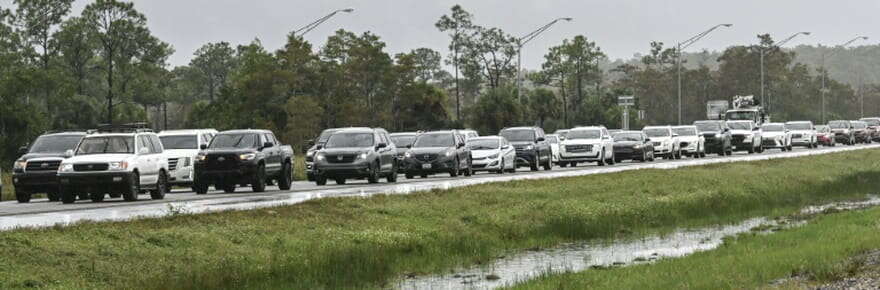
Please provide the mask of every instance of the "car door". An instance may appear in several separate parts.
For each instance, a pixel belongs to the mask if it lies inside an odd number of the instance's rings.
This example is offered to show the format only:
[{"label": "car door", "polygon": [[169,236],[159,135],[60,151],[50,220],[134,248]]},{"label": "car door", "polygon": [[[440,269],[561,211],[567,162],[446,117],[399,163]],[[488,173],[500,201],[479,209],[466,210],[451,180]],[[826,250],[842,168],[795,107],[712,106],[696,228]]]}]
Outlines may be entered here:
[{"label": "car door", "polygon": [[467,146],[458,146],[466,143],[465,136],[462,134],[454,133],[456,140],[456,147],[457,147],[456,151],[458,155],[460,163],[460,168],[467,168],[469,164],[468,159],[469,161],[469,152]]},{"label": "car door", "polygon": [[164,152],[164,148],[160,140],[157,135],[152,134],[148,136],[148,141],[151,141],[153,154],[156,155],[152,162],[154,163],[157,176],[157,181],[160,170],[165,169],[167,170],[168,166],[167,164],[168,160]]},{"label": "car door", "polygon": [[393,169],[394,161],[394,152],[396,151],[393,143],[385,132],[378,132],[377,140],[381,143],[387,145],[383,148],[379,148],[377,152],[379,156],[380,166],[380,171],[390,171]]},{"label": "car door", "polygon": [[263,153],[266,157],[266,167],[267,173],[274,173],[279,171],[281,167],[281,160],[280,149],[278,148],[279,144],[272,133],[263,133],[264,143],[269,143],[273,145],[268,148],[263,148]]},{"label": "car door", "polygon": [[152,143],[148,140],[146,135],[136,135],[137,164],[136,168],[139,174],[140,184],[145,185],[156,183],[158,171],[157,163],[153,160],[157,157],[153,152]]}]

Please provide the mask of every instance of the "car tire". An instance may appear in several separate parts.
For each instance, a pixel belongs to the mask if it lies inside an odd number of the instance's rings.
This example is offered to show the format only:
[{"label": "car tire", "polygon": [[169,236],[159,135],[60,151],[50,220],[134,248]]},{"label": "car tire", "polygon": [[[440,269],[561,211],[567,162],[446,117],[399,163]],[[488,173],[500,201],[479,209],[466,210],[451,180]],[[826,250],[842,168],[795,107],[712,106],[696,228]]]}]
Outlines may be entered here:
[{"label": "car tire", "polygon": [[347,181],[345,178],[337,178],[334,180],[337,185],[345,185]]},{"label": "car tire", "polygon": [[265,165],[261,164],[257,167],[257,172],[254,174],[251,186],[253,192],[264,192],[266,187],[266,180]]},{"label": "car tire", "polygon": [[290,190],[292,186],[292,166],[290,162],[285,162],[282,166],[282,170],[278,179],[278,185],[280,190]]},{"label": "car tire", "polygon": [[424,178],[428,178],[428,175],[426,174],[422,174],[420,177],[424,179]]},{"label": "car tire", "polygon": [[15,194],[16,199],[18,202],[19,203],[29,203],[31,199],[31,194],[26,192],[18,191],[16,191]]},{"label": "car tire", "polygon": [[551,158],[548,157],[548,159],[546,163],[544,164],[543,169],[546,171],[552,170],[552,166],[553,164]]},{"label": "car tire", "polygon": [[460,163],[458,159],[454,159],[454,162],[453,169],[451,169],[449,173],[450,175],[450,177],[457,177],[459,172],[460,172]]},{"label": "car tire", "polygon": [[597,160],[597,165],[600,166],[605,166],[605,160],[606,160],[605,156],[604,149],[603,149],[600,157],[598,161]]},{"label": "car tire", "polygon": [[392,169],[390,173],[386,176],[386,181],[389,183],[396,183],[397,181],[398,176],[398,172],[396,163],[392,164]]},{"label": "car tire", "polygon": [[373,184],[378,183],[380,178],[380,171],[379,166],[375,164],[371,164],[369,167],[369,175],[367,178],[368,183]]},{"label": "car tire", "polygon": [[324,176],[315,176],[314,178],[317,186],[325,186],[327,182],[327,178]]},{"label": "car tire", "polygon": [[105,194],[103,193],[91,193],[90,196],[91,201],[94,202],[101,202],[104,200]]},{"label": "car tire", "polygon": [[414,175],[412,174],[406,173],[405,176],[406,179],[413,179],[414,177]]},{"label": "car tire", "polygon": [[78,199],[81,200],[89,200],[90,198],[89,194],[87,193],[78,193]]},{"label": "car tire", "polygon": [[559,166],[563,168],[568,167],[569,163],[565,162],[561,162],[560,161]]},{"label": "car tire", "polygon": [[60,200],[60,196],[59,192],[55,191],[56,192],[48,192],[47,195],[48,200],[52,202],[56,202]]},{"label": "car tire", "polygon": [[131,177],[131,183],[127,191],[123,195],[124,200],[129,202],[138,200],[138,196],[140,192],[140,183],[139,174],[136,172],[134,172]]},{"label": "car tire", "polygon": [[120,193],[110,193],[107,195],[111,198],[117,198],[122,197],[122,194]]},{"label": "car tire", "polygon": [[197,183],[193,185],[193,191],[198,195],[202,195],[207,194],[208,190],[208,185],[206,184]]},{"label": "car tire", "polygon": [[682,159],[682,154],[680,149],[676,151],[674,155],[674,159],[678,160]]},{"label": "car tire", "polygon": [[75,202],[76,200],[77,195],[69,190],[70,189],[66,189],[62,188],[60,191],[60,195],[62,203],[67,204],[71,204]]},{"label": "car tire", "polygon": [[472,175],[473,173],[472,162],[470,161],[468,162],[468,166],[464,171],[464,176],[468,177]]},{"label": "car tire", "polygon": [[224,183],[221,188],[226,193],[234,193],[236,189],[236,185],[237,184],[229,182],[231,183]]},{"label": "car tire", "polygon": [[160,200],[164,199],[167,188],[167,176],[164,171],[160,171],[156,186],[156,189],[150,191],[151,199],[156,200]]}]

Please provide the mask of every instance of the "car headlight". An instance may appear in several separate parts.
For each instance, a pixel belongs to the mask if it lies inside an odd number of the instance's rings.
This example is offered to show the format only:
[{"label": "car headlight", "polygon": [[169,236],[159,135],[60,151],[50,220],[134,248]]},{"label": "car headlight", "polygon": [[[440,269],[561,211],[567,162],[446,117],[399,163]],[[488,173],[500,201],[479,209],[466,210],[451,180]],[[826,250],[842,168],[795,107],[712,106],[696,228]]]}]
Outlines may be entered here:
[{"label": "car headlight", "polygon": [[108,166],[108,170],[113,171],[119,171],[126,170],[128,166],[128,163],[124,161],[120,161],[122,162],[112,162],[108,163],[109,167]]},{"label": "car headlight", "polygon": [[359,154],[358,153],[357,159],[359,160],[363,160],[367,159],[368,155],[368,152],[363,152]]},{"label": "car headlight", "polygon": [[534,146],[533,145],[529,145],[525,147],[525,150],[533,150],[534,148]]},{"label": "car headlight", "polygon": [[248,161],[252,160],[256,158],[256,153],[245,153],[247,154],[243,154],[239,155],[239,159],[244,161]]},{"label": "car headlight", "polygon": [[635,149],[641,149],[642,145],[641,144],[637,144],[632,147]]},{"label": "car headlight", "polygon": [[317,154],[315,158],[316,160],[321,161],[325,160],[326,157],[325,156],[323,153],[319,153],[321,154]]},{"label": "car headlight", "polygon": [[28,162],[23,160],[19,160],[15,162],[13,168],[15,170],[20,170],[25,168],[27,163]]},{"label": "car headlight", "polygon": [[501,155],[498,153],[496,153],[487,157],[489,159],[496,159]]},{"label": "car headlight", "polygon": [[452,151],[446,151],[445,155],[446,157],[450,157],[453,156],[454,152]]},{"label": "car headlight", "polygon": [[411,151],[408,151],[404,153],[404,157],[407,158],[411,158],[413,155]]},{"label": "car headlight", "polygon": [[59,172],[72,172],[73,170],[73,164],[65,163],[66,164],[61,164],[59,168]]},{"label": "car headlight", "polygon": [[315,151],[308,151],[306,154],[307,157],[311,157],[315,155]]},{"label": "car headlight", "polygon": [[196,157],[196,161],[205,161],[206,159],[206,155],[202,154],[198,154]]}]

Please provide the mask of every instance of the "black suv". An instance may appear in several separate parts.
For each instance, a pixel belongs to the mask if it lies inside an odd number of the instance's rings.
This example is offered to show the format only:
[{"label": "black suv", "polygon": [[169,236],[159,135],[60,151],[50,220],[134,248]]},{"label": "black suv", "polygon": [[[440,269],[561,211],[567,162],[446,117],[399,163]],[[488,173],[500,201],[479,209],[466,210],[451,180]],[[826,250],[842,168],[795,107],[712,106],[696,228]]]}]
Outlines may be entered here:
[{"label": "black suv", "polygon": [[467,176],[472,175],[472,162],[470,150],[466,145],[465,136],[456,130],[449,130],[445,131],[434,131],[421,134],[418,136],[413,144],[405,154],[404,165],[405,163],[404,171],[407,179],[411,179],[418,175],[425,179],[429,174],[443,173],[449,173],[451,177],[456,177],[460,174]]},{"label": "black suv", "polygon": [[60,199],[57,175],[58,169],[68,150],[73,150],[87,133],[72,130],[71,132],[47,132],[36,139],[32,145],[19,148],[21,157],[15,161],[13,169],[13,182],[16,198],[21,203],[30,202],[32,194],[41,193],[46,193],[50,201],[59,201]]},{"label": "black suv", "polygon": [[403,161],[405,158],[405,154],[414,143],[419,134],[418,132],[399,132],[397,133],[392,133],[389,135],[392,142],[395,144],[397,153],[397,159],[399,163],[399,169],[404,167]]},{"label": "black suv", "polygon": [[322,131],[318,138],[314,140],[309,140],[308,143],[309,148],[307,149],[305,157],[305,162],[307,177],[307,181],[315,181],[315,178],[313,170],[314,160],[315,153],[322,148],[332,134],[342,129],[343,128],[330,128]]},{"label": "black suv", "polygon": [[518,165],[526,165],[530,167],[532,171],[537,171],[541,165],[546,170],[552,170],[552,153],[550,143],[545,140],[545,134],[544,130],[538,127],[515,127],[502,129],[498,135],[504,137],[515,147]]},{"label": "black suv", "polygon": [[730,129],[725,121],[717,120],[706,120],[702,121],[695,121],[694,124],[697,128],[700,134],[704,136],[705,153],[712,153],[720,155],[718,156],[732,155],[733,150]]},{"label": "black suv", "polygon": [[222,131],[214,137],[209,145],[201,145],[201,151],[196,157],[194,186],[197,194],[207,194],[208,186],[212,184],[228,193],[234,192],[237,185],[245,185],[250,184],[254,192],[264,192],[268,181],[275,180],[281,190],[287,190],[291,188],[293,151],[289,145],[281,145],[272,132],[267,130],[247,130]]},{"label": "black suv", "polygon": [[331,135],[321,149],[315,155],[315,162],[313,167],[315,180],[317,185],[325,185],[328,179],[332,179],[338,184],[345,184],[348,178],[366,178],[369,183],[378,183],[381,177],[385,177],[389,183],[397,182],[397,171],[398,163],[396,157],[396,147],[390,139],[386,130],[379,128],[372,129],[368,128],[352,128],[337,131]]}]

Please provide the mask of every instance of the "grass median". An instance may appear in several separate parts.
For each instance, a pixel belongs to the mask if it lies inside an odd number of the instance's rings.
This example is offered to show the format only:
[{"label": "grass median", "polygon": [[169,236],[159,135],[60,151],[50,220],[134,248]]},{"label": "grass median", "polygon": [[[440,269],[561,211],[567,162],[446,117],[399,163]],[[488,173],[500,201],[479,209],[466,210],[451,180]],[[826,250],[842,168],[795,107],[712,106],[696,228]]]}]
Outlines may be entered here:
[{"label": "grass median", "polygon": [[[724,245],[718,249],[694,254],[683,258],[662,260],[657,263],[546,276],[511,288],[516,289],[712,289],[744,289],[769,288],[771,281],[789,277],[793,275],[807,280],[807,284],[840,280],[856,273],[860,267],[862,260],[851,258],[880,248],[880,208],[865,211],[847,212],[823,216],[802,227],[786,230],[770,235],[749,234],[727,239]],[[782,283],[782,288],[801,289],[803,283]]]},{"label": "grass median", "polygon": [[155,289],[284,288],[304,289],[357,287],[368,288],[386,287],[401,275],[440,272],[459,266],[489,261],[508,251],[557,245],[564,242],[610,237],[632,237],[682,226],[696,226],[733,221],[756,215],[780,215],[809,204],[862,197],[880,187],[880,150],[862,150],[799,158],[708,165],[670,170],[640,170],[579,177],[497,183],[405,195],[323,199],[290,206],[257,210],[166,217],[125,222],[91,223],[43,229],[26,229],[0,233],[0,288],[39,287],[62,288],[151,288]]}]

